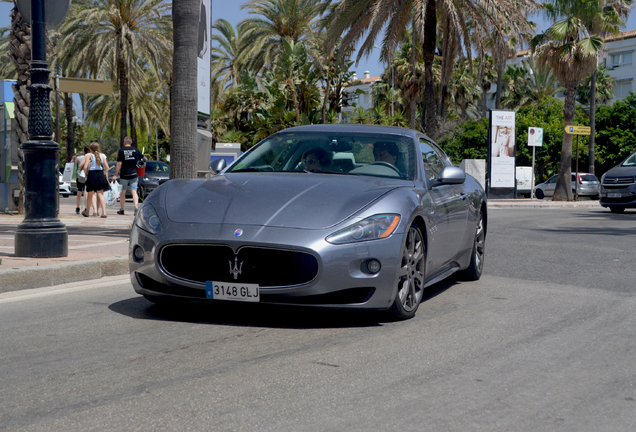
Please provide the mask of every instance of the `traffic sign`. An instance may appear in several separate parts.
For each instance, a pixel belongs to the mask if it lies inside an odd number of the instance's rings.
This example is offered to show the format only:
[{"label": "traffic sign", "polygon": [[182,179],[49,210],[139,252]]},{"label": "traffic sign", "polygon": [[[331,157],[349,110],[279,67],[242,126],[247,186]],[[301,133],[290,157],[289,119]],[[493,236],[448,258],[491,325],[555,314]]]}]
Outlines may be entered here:
[{"label": "traffic sign", "polygon": [[568,134],[581,135],[590,135],[591,133],[591,128],[588,126],[566,126],[564,131]]},{"label": "traffic sign", "polygon": [[541,147],[543,143],[543,128],[531,127],[530,127],[528,131],[528,146],[537,146]]}]

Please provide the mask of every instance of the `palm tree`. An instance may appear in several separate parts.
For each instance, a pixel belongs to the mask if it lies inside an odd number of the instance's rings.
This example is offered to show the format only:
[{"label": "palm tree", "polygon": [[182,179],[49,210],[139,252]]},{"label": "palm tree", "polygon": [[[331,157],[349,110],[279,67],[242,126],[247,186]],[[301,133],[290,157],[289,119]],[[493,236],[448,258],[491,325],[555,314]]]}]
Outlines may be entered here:
[{"label": "palm tree", "polygon": [[[470,32],[484,30],[483,34],[502,35],[506,29],[513,35],[529,29],[530,25],[524,15],[525,11],[538,8],[539,4],[533,0],[409,0],[405,1],[391,0],[342,0],[335,10],[329,23],[328,38],[333,43],[342,33],[346,33],[343,39],[344,44],[354,44],[366,35],[358,54],[358,60],[372,51],[375,39],[386,28],[380,61],[390,63],[405,30],[411,26],[414,30],[414,39],[422,43],[424,65],[425,97],[422,120],[429,135],[435,136],[437,128],[435,110],[436,104],[433,67],[437,45],[437,36],[438,14],[442,18],[445,28],[444,32],[449,40],[458,45],[463,42],[465,54],[470,60],[472,55]],[[485,52],[485,40],[479,39],[477,52]],[[451,55],[457,50],[448,48],[446,52]],[[452,69],[445,63],[444,65],[448,70]]]},{"label": "palm tree", "polygon": [[217,82],[221,92],[229,85],[236,87],[239,81],[239,77],[241,73],[245,68],[245,61],[249,58],[253,47],[246,43],[242,26],[239,26],[236,31],[229,22],[223,19],[218,19],[211,28],[219,33],[213,34],[211,39],[218,44],[211,48],[212,80]]},{"label": "palm tree", "polygon": [[17,72],[11,60],[10,46],[11,40],[11,28],[9,25],[8,27],[0,28],[0,79],[8,79],[15,80],[17,77]]},{"label": "palm tree", "polygon": [[[17,7],[13,7],[11,14],[10,57],[16,71],[17,75],[16,83],[12,86],[14,94],[14,111],[17,142],[18,147],[29,139],[28,130],[29,94],[27,87],[30,82],[30,77],[29,73],[31,58],[31,49],[30,28],[17,9]],[[24,187],[22,163],[22,151],[18,150],[18,179],[20,191],[18,206],[18,213],[23,214],[24,196]]]},{"label": "palm tree", "polygon": [[[556,22],[544,32],[532,38],[531,45],[536,53],[539,64],[549,65],[554,75],[565,89],[564,118],[565,126],[572,125],[574,120],[576,93],[577,86],[596,68],[597,53],[603,48],[603,39],[597,36],[589,36],[589,32],[580,16],[579,2],[566,0],[555,0],[553,4],[547,4],[548,15],[556,17],[565,17],[560,21]],[[572,135],[564,132],[563,137],[558,180],[553,197],[553,201],[569,201],[573,199],[571,184],[572,145]]]},{"label": "palm tree", "polygon": [[537,63],[532,55],[527,59],[521,62],[528,71],[529,75],[526,85],[528,86],[527,91],[530,95],[530,99],[537,103],[541,103],[546,98],[555,96],[556,94],[564,91],[565,89],[560,85],[558,80],[553,74],[549,67],[544,64],[537,64]]},{"label": "palm tree", "polygon": [[[198,24],[200,16],[200,0],[173,0],[172,6],[172,16],[174,32],[173,73],[172,87],[170,96],[171,108],[171,161],[170,178],[196,178],[197,129],[197,58]],[[149,0],[161,2],[161,0]]]},{"label": "palm tree", "polygon": [[[591,98],[591,86],[594,75],[596,77],[596,93],[595,101],[603,104],[607,103],[614,98],[614,93],[613,88],[614,82],[614,78],[608,74],[608,69],[602,65],[599,65],[594,73],[590,76],[582,83],[579,86],[577,90],[577,99],[581,105],[592,105]],[[593,114],[590,110],[590,116]]]},{"label": "palm tree", "polygon": [[[169,57],[172,50],[172,37],[170,14],[170,4],[161,0],[96,0],[84,5],[78,5],[73,14],[66,19],[60,29],[62,36],[59,45],[65,48],[60,60],[66,70],[86,76],[97,77],[103,76],[107,67],[114,67],[111,74],[116,77],[120,95],[120,144],[123,145],[123,139],[127,134],[127,120],[129,108],[130,74],[130,65],[137,58],[143,58],[148,66],[157,72],[170,63]],[[197,3],[196,23],[198,22],[199,8]],[[177,2],[172,9],[178,8],[181,3]]]},{"label": "palm tree", "polygon": [[[585,17],[586,26],[591,34],[604,37],[610,34],[618,34],[621,28],[625,25],[624,19],[628,17],[632,4],[632,0],[599,0],[586,5],[588,8]],[[590,87],[590,119],[591,133],[589,143],[589,172],[593,174],[595,170],[594,164],[595,160],[595,116],[597,96],[596,98],[597,68],[592,73]]]},{"label": "palm tree", "polygon": [[322,14],[329,6],[330,1],[314,0],[252,0],[242,6],[242,9],[250,9],[249,14],[256,17],[245,19],[240,25],[246,41],[246,46],[251,46],[253,55],[251,62],[257,70],[264,65],[270,65],[275,62],[278,56],[284,49],[283,40],[287,40],[295,44],[308,38],[313,34]]}]

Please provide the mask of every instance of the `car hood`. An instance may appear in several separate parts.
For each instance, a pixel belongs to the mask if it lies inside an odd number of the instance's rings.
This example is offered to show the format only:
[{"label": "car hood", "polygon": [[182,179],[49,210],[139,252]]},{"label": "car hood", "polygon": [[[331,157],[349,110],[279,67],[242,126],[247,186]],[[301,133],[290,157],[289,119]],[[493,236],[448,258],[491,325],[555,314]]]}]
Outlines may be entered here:
[{"label": "car hood", "polygon": [[165,205],[168,218],[174,222],[191,223],[230,223],[238,225],[252,225],[272,227],[284,227],[304,229],[321,229],[331,227],[348,218],[397,187],[404,187],[406,181],[363,177],[308,173],[230,173],[205,180],[173,180],[164,185]]},{"label": "car hood", "polygon": [[632,177],[636,175],[636,167],[629,166],[627,167],[618,166],[613,168],[606,172],[605,177]]}]

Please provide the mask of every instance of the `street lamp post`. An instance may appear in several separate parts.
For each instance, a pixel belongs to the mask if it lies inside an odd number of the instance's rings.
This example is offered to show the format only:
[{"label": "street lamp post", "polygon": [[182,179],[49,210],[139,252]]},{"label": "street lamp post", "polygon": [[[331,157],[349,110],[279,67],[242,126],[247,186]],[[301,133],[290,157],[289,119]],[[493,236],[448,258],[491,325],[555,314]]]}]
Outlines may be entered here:
[{"label": "street lamp post", "polygon": [[52,140],[52,120],[50,106],[50,93],[52,88],[47,84],[50,72],[47,68],[45,36],[46,38],[44,0],[31,0],[31,30],[32,56],[30,73],[31,77],[28,127],[29,141],[22,143],[21,147],[24,157],[22,165],[25,191],[24,200],[25,219],[17,228],[15,235],[15,256],[40,258],[51,257],[62,257],[68,255],[68,235],[65,225],[58,219],[59,191],[59,145]]}]

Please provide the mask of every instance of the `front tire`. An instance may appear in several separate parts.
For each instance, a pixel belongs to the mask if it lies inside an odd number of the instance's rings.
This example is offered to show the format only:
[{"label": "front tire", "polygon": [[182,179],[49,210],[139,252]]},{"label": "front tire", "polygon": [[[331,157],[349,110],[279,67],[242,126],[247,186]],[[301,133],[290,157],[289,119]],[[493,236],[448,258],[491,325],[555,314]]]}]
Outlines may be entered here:
[{"label": "front tire", "polygon": [[426,246],[421,231],[417,225],[413,223],[406,234],[400,257],[401,263],[398,273],[397,288],[397,293],[389,312],[393,317],[399,320],[409,319],[413,317],[422,300],[425,280]]},{"label": "front tire", "polygon": [[545,195],[543,191],[541,189],[537,189],[535,192],[535,195],[537,199],[543,199]]},{"label": "front tire", "polygon": [[463,271],[467,279],[475,281],[480,279],[483,269],[485,246],[486,229],[484,221],[483,213],[479,211],[477,226],[475,235],[470,264],[466,270]]}]

